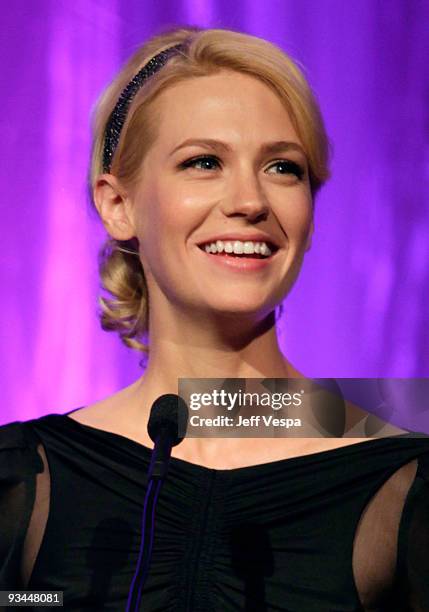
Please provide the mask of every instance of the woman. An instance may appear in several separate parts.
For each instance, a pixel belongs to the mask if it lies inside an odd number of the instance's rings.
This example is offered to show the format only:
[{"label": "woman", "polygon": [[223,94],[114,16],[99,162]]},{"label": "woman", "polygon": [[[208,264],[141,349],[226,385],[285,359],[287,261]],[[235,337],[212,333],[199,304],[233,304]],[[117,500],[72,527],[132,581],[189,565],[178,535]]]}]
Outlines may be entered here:
[{"label": "woman", "polygon": [[[312,239],[314,198],[328,176],[328,141],[318,107],[300,70],[281,50],[261,39],[231,31],[180,28],[152,38],[133,56],[101,98],[95,117],[90,183],[94,203],[109,235],[101,260],[102,281],[113,298],[101,300],[103,328],[118,331],[125,344],[147,353],[142,337],[148,331],[149,346],[146,372],[135,383],[108,398],[65,415],[50,415],[25,423],[15,423],[1,428],[0,459],[2,486],[1,587],[63,591],[66,610],[124,610],[140,544],[140,519],[152,443],[145,430],[153,400],[165,393],[177,393],[177,378],[303,378],[281,352],[276,337],[275,310],[291,289]],[[151,568],[142,599],[142,610],[185,611],[282,610],[286,611],[429,610],[427,553],[429,448],[428,438],[412,438],[395,429],[396,436],[368,441],[362,434],[344,438],[187,438],[173,450],[168,477],[159,499]],[[347,403],[346,422],[351,426],[358,420],[356,409]]]}]

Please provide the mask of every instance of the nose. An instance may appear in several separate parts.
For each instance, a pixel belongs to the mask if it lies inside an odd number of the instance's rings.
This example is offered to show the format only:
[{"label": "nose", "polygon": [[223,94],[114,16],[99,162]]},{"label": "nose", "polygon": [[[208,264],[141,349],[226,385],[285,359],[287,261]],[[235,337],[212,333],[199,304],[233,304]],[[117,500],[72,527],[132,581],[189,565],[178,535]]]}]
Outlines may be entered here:
[{"label": "nose", "polygon": [[266,220],[270,207],[266,196],[255,173],[251,170],[242,169],[231,176],[228,194],[224,201],[223,208],[224,214],[228,216],[241,216],[246,217],[252,221]]}]

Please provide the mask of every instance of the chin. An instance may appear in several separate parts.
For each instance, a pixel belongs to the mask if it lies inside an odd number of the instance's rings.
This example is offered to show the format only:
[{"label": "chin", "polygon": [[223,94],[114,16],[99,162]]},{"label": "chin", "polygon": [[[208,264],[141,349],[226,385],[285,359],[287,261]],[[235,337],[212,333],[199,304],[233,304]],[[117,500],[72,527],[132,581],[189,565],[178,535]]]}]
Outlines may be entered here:
[{"label": "chin", "polygon": [[240,301],[242,302],[235,301],[226,303],[209,306],[208,309],[214,316],[219,315],[223,315],[228,317],[241,316],[255,317],[256,319],[260,320],[266,317],[270,312],[274,312],[277,304],[255,303]]}]

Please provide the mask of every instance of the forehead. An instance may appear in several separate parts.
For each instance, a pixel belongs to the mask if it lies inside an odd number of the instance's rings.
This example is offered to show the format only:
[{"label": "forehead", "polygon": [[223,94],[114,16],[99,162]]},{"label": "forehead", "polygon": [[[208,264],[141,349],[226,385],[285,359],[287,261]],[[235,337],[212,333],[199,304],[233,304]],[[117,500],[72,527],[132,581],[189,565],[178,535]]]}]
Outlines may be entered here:
[{"label": "forehead", "polygon": [[215,74],[208,76],[191,78],[171,86],[158,97],[156,104],[159,115],[158,134],[159,145],[174,146],[178,139],[192,137],[223,138],[231,144],[261,139],[265,140],[285,138],[299,141],[283,101],[269,86],[254,76],[227,70],[223,70]]}]

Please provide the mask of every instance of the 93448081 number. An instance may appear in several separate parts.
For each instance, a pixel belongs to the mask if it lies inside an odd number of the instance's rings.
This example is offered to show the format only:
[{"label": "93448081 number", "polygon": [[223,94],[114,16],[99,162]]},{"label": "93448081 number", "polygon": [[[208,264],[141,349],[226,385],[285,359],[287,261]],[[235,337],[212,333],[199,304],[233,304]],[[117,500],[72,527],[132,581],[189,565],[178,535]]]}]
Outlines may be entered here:
[{"label": "93448081 number", "polygon": [[35,607],[40,606],[63,606],[63,591],[0,591],[0,606],[9,607],[20,606],[18,607],[29,606]]}]

